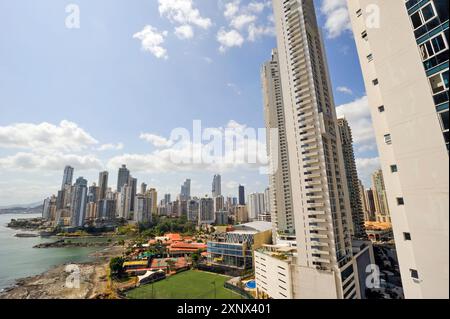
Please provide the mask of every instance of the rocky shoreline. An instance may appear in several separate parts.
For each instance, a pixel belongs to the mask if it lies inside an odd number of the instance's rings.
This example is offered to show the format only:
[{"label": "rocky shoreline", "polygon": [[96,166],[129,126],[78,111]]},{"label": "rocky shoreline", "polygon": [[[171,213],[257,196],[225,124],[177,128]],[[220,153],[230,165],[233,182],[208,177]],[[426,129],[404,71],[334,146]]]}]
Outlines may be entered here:
[{"label": "rocky shoreline", "polygon": [[77,248],[96,247],[107,247],[112,245],[111,243],[107,242],[75,242],[67,241],[63,239],[54,242],[44,243],[39,244],[34,246],[33,248],[41,249],[50,248]]},{"label": "rocky shoreline", "polygon": [[[39,275],[20,279],[17,280],[14,286],[6,289],[0,293],[0,299],[83,299],[116,298],[115,292],[110,289],[108,274],[109,258],[122,255],[123,251],[123,247],[115,246],[110,246],[100,251],[90,255],[98,259],[94,262],[85,263],[73,265],[67,264],[59,265]],[[79,278],[79,285],[73,285],[69,279],[74,277]]]}]

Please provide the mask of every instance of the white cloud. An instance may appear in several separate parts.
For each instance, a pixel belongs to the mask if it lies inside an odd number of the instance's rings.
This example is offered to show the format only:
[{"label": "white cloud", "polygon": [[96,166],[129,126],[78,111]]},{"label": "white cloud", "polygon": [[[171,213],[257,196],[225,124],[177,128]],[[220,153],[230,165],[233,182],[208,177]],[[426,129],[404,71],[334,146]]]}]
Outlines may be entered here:
[{"label": "white cloud", "polygon": [[[267,16],[267,21],[263,22],[259,21],[263,16],[264,10],[271,7],[271,1],[253,1],[245,5],[241,5],[241,0],[237,0],[226,3],[224,7],[224,15],[229,24],[227,28],[222,27],[217,34],[217,39],[221,45],[219,50],[224,53],[228,48],[235,47],[241,47],[245,41],[244,34],[247,33],[246,37],[248,41],[255,42],[259,37],[266,36],[274,36],[274,22],[271,15]],[[225,29],[229,29],[229,31],[225,31]]]},{"label": "white cloud", "polygon": [[159,0],[159,9],[160,15],[166,17],[173,23],[177,23],[183,25],[189,24],[190,25],[194,25],[204,29],[208,29],[212,24],[211,20],[208,18],[202,17],[199,10],[195,8],[192,0]]},{"label": "white cloud", "polygon": [[251,23],[256,21],[257,17],[254,15],[243,14],[233,17],[230,23],[230,26],[239,30]]},{"label": "white cloud", "polygon": [[357,158],[356,161],[357,168],[358,172],[358,176],[363,182],[363,183],[366,187],[370,187],[371,183],[371,176],[374,171],[380,168],[380,162],[378,157],[374,157],[370,158]]},{"label": "white cloud", "polygon": [[[162,145],[151,153],[141,154],[125,154],[111,158],[106,167],[113,169],[125,163],[132,170],[138,172],[154,173],[181,172],[219,172],[241,168],[250,168],[257,169],[266,164],[266,157],[265,134],[261,136],[254,134],[248,134],[248,127],[234,121],[230,121],[225,128],[216,128],[203,131],[204,140],[195,143],[191,140],[181,140],[169,139],[151,134],[146,133],[140,136],[152,143]],[[217,136],[218,140],[214,140],[211,136]],[[219,149],[217,144],[212,142],[219,142]],[[224,132],[232,133],[228,135]]]},{"label": "white cloud", "polygon": [[232,83],[227,83],[227,87],[231,88],[237,95],[241,95],[242,93],[238,86],[236,84]]},{"label": "white cloud", "polygon": [[220,29],[217,35],[217,39],[218,41],[221,45],[219,49],[221,52],[225,52],[228,48],[235,47],[241,47],[244,42],[244,38],[242,36],[238,31],[234,30],[226,31],[224,28]]},{"label": "white cloud", "polygon": [[230,19],[236,15],[238,13],[239,9],[240,1],[238,0],[236,1],[230,2],[225,4],[225,8],[224,15],[226,18]]},{"label": "white cloud", "polygon": [[338,37],[347,31],[351,31],[351,27],[349,14],[346,3],[346,0],[323,0],[321,8],[321,12],[325,17],[326,19],[324,27],[326,31],[329,38],[334,38]]},{"label": "white cloud", "polygon": [[182,25],[180,26],[175,28],[175,33],[179,39],[190,39],[194,37],[194,33],[193,28],[189,25]]},{"label": "white cloud", "polygon": [[338,117],[344,117],[347,119],[352,130],[356,153],[361,153],[372,150],[372,151],[377,149],[370,111],[367,95],[346,104],[341,105],[337,107],[337,113]]},{"label": "white cloud", "polygon": [[259,37],[264,36],[274,36],[275,34],[275,28],[272,26],[255,26],[254,24],[250,24],[248,28],[248,40],[252,42],[256,41]]},{"label": "white cloud", "polygon": [[341,93],[352,95],[353,95],[353,91],[349,88],[344,86],[340,86],[336,88],[337,91]]},{"label": "white cloud", "polygon": [[100,160],[93,155],[85,155],[65,154],[55,153],[51,154],[18,152],[17,154],[0,158],[0,168],[10,170],[14,170],[55,171],[61,171],[67,164],[81,170],[96,169],[101,170],[103,166]]},{"label": "white cloud", "polygon": [[203,57],[203,60],[208,64],[212,64],[214,62],[212,58],[208,57]]},{"label": "white cloud", "polygon": [[98,141],[75,123],[65,120],[56,125],[45,122],[39,124],[25,123],[19,123],[6,126],[0,126],[0,147],[9,148],[36,149],[41,151],[50,150],[77,151],[82,150],[94,145],[98,144]]},{"label": "white cloud", "polygon": [[100,151],[107,151],[118,150],[122,150],[124,148],[124,144],[122,143],[112,144],[114,143],[110,143],[106,144],[102,144],[97,150]]},{"label": "white cloud", "polygon": [[142,139],[148,142],[157,147],[168,147],[172,145],[173,143],[172,141],[161,136],[155,135],[156,134],[145,133],[141,133],[140,135],[140,139]]},{"label": "white cloud", "polygon": [[165,43],[164,42],[169,32],[165,31],[159,32],[156,28],[150,25],[146,25],[141,31],[134,34],[133,38],[141,40],[141,46],[143,50],[152,53],[155,57],[159,58],[168,59],[167,50],[161,45]]}]

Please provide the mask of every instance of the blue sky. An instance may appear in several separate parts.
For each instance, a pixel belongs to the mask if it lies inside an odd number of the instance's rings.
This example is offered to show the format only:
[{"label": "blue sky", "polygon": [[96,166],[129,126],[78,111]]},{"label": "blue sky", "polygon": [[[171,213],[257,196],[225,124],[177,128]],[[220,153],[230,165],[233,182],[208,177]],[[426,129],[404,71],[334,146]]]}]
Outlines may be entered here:
[{"label": "blue sky", "polygon": [[[268,59],[276,42],[273,31],[272,9],[268,1],[198,0],[137,0],[133,1],[105,0],[40,1],[28,0],[16,1],[0,0],[0,205],[38,201],[55,192],[59,186],[64,165],[69,164],[75,166],[75,175],[87,177],[90,182],[97,182],[98,170],[109,169],[111,187],[116,184],[118,164],[122,162],[128,165],[133,175],[163,193],[170,192],[175,196],[184,178],[193,178],[193,192],[199,195],[209,193],[214,172],[197,166],[177,167],[166,164],[164,154],[171,151],[168,139],[173,129],[180,127],[192,130],[193,120],[201,120],[203,127],[264,127],[260,74],[261,64]],[[346,16],[345,0],[316,0],[316,5],[320,24],[323,29],[338,114],[347,116],[354,130],[359,169],[362,179],[368,184],[368,175],[377,165],[377,155],[364,88],[355,47]],[[246,185],[248,192],[263,191],[269,181],[254,167],[239,166],[221,170],[224,193],[236,196],[238,183]],[[79,9],[79,28],[67,28],[66,22],[74,12],[65,8],[74,3]]]}]

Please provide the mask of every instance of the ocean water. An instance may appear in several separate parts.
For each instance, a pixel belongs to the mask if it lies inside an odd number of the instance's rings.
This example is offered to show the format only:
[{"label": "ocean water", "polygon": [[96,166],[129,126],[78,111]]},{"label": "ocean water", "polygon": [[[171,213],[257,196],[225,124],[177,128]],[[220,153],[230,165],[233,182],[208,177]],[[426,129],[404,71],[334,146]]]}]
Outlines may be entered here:
[{"label": "ocean water", "polygon": [[92,253],[101,249],[93,247],[83,248],[60,248],[38,249],[33,248],[36,244],[54,241],[54,239],[36,237],[30,238],[23,238],[13,237],[17,233],[24,233],[23,231],[15,230],[6,227],[6,225],[11,219],[39,217],[41,215],[32,215],[0,214],[0,291],[5,288],[14,284],[17,279],[39,274],[48,270],[54,266],[65,263],[79,263],[92,261],[93,257],[88,256]]}]

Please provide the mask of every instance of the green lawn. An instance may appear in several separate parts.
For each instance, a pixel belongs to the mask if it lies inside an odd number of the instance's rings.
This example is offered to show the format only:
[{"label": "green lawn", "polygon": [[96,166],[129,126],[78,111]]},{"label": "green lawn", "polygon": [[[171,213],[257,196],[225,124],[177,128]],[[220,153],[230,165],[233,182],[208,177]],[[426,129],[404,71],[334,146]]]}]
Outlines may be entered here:
[{"label": "green lawn", "polygon": [[126,293],[127,297],[131,299],[215,299],[240,299],[241,297],[237,294],[223,287],[224,283],[231,277],[228,277],[212,273],[193,270],[189,270],[167,278],[167,279],[152,284],[148,284],[131,290]]}]

